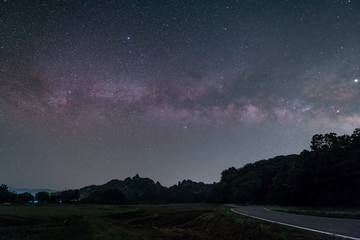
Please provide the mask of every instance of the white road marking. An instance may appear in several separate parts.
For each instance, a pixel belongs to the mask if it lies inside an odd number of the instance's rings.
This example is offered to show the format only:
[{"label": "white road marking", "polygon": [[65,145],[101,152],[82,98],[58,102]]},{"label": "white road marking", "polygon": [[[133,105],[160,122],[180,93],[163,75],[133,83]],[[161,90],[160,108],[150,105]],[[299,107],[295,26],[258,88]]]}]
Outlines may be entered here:
[{"label": "white road marking", "polygon": [[[242,215],[257,219],[269,222],[283,225],[300,229],[321,233],[333,236],[345,238],[355,240],[360,240],[360,238],[353,237],[339,234],[328,232],[318,230],[304,227],[294,225],[281,222],[271,220],[246,214],[235,210],[234,208],[231,208],[231,211]],[[269,209],[263,208],[266,210],[270,211]]]}]

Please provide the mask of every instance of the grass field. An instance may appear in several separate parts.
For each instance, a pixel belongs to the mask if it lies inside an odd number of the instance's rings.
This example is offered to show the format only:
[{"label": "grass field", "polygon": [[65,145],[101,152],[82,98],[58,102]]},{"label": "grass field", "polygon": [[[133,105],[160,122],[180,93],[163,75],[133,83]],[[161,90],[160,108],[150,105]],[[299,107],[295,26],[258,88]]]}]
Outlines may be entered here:
[{"label": "grass field", "polygon": [[360,209],[346,208],[319,208],[303,207],[273,206],[268,206],[266,207],[274,211],[278,211],[282,212],[298,214],[306,215],[319,216],[327,217],[344,218],[360,219]]},{"label": "grass field", "polygon": [[165,205],[134,205],[130,206],[102,205],[66,205],[20,205],[0,206],[0,239],[103,239],[114,239],[137,240],[144,239],[173,240],[177,239],[212,240],[251,239],[262,240],[280,239],[299,240],[303,239],[312,240],[318,239],[329,240],[337,238],[295,229],[251,219],[234,213],[227,207],[223,206],[199,204]]}]

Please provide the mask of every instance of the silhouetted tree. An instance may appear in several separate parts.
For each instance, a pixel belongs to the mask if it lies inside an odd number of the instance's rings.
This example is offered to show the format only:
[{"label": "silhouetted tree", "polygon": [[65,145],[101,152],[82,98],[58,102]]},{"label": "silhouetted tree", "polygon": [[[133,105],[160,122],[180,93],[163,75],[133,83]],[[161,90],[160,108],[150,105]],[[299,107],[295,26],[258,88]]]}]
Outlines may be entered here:
[{"label": "silhouetted tree", "polygon": [[9,202],[11,197],[10,196],[10,192],[8,190],[8,186],[5,184],[1,184],[0,187],[0,203]]},{"label": "silhouetted tree", "polygon": [[331,133],[323,135],[319,134],[314,135],[311,142],[311,151],[303,151],[291,169],[282,175],[274,181],[271,194],[273,200],[278,201],[283,204],[318,206],[360,206],[360,198],[354,189],[360,189],[360,129],[355,129],[354,133],[350,136],[346,135],[338,136],[334,133]]},{"label": "silhouetted tree", "polygon": [[346,135],[338,136],[334,133],[314,135],[311,141],[310,151],[304,150],[298,155],[278,156],[274,158],[247,164],[239,169],[232,167],[221,172],[221,182],[212,184],[196,183],[189,180],[185,180],[169,188],[164,187],[148,178],[141,178],[138,174],[132,178],[127,178],[123,181],[113,180],[101,186],[91,186],[80,189],[81,197],[86,198],[91,202],[104,203],[117,199],[116,192],[105,192],[115,188],[122,193],[127,203],[201,202],[205,200],[212,203],[251,203],[262,204],[271,203],[287,205],[330,206],[360,206],[360,195],[357,190],[360,189],[360,127],[350,136]]},{"label": "silhouetted tree", "polygon": [[232,180],[237,176],[238,172],[238,171],[235,167],[231,167],[227,169],[223,171],[222,170],[221,176],[221,180],[219,181],[224,182],[228,182]]},{"label": "silhouetted tree", "polygon": [[171,198],[170,202],[179,203],[194,203],[205,202],[211,189],[211,185],[210,184],[206,184],[202,182],[197,183],[190,180],[182,180],[184,181],[178,183],[177,185],[171,186],[169,190],[170,190]]},{"label": "silhouetted tree", "polygon": [[18,194],[16,197],[16,201],[20,203],[28,203],[34,201],[35,197],[30,193],[26,192],[24,193]]},{"label": "silhouetted tree", "polygon": [[49,192],[41,191],[42,192],[38,192],[35,194],[35,198],[38,202],[43,203],[49,202],[50,198],[50,194]]},{"label": "silhouetted tree", "polygon": [[74,201],[78,201],[79,197],[80,197],[79,192],[79,190],[67,190],[62,192],[61,193],[61,197],[62,203],[69,203]]},{"label": "silhouetted tree", "polygon": [[272,159],[258,161],[254,163],[247,164],[241,168],[237,169],[233,167],[223,171],[220,183],[214,185],[208,197],[208,202],[219,202],[223,203],[227,202],[246,203],[265,203],[271,185],[275,176],[281,172],[290,169],[297,156],[295,155],[290,155],[288,156],[279,156]]},{"label": "silhouetted tree", "polygon": [[54,192],[56,193],[52,193],[48,194],[50,195],[48,202],[51,203],[60,203],[61,201],[61,192]]}]

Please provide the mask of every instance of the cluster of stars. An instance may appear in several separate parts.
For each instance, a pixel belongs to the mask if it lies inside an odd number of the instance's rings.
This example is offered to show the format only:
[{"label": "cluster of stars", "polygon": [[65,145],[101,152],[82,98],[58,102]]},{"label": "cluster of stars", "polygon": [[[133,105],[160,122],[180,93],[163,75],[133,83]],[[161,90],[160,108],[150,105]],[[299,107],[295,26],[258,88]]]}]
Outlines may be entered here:
[{"label": "cluster of stars", "polygon": [[[191,1],[62,1],[1,1],[0,6],[0,129],[19,129],[25,137],[36,131],[52,135],[73,154],[53,154],[68,159],[79,158],[84,164],[96,154],[81,156],[82,152],[86,153],[98,148],[99,158],[105,156],[108,165],[125,162],[123,168],[136,166],[141,169],[149,161],[172,167],[170,163],[180,164],[177,159],[185,159],[183,167],[198,160],[202,165],[209,160],[218,173],[241,156],[243,161],[258,160],[275,152],[295,153],[314,132],[335,130],[351,132],[359,123],[360,86],[359,81],[360,45],[356,44],[360,36],[359,2],[353,1],[235,1],[231,2],[213,1],[209,2]],[[31,145],[34,141],[25,141],[23,154],[20,150],[17,160],[23,163],[29,154],[29,162],[36,162]],[[283,144],[270,145],[278,150],[253,148],[256,142],[275,144],[275,139]],[[14,146],[11,134],[0,132],[6,146]],[[79,144],[85,146],[80,155],[74,147]],[[9,152],[7,159],[15,155],[0,144],[0,148]],[[75,146],[67,146],[67,138],[82,139],[69,141]],[[94,158],[89,166],[100,165]]]}]

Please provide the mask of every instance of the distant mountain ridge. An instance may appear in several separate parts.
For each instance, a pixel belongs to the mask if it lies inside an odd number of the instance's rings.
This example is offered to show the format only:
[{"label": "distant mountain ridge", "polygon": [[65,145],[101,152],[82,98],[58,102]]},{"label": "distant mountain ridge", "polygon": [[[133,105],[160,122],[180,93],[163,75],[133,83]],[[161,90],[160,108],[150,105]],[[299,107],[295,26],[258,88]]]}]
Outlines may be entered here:
[{"label": "distant mountain ridge", "polygon": [[30,193],[34,196],[35,196],[37,192],[47,192],[52,193],[59,192],[59,190],[54,190],[43,188],[39,189],[25,188],[16,188],[9,186],[8,185],[8,190],[9,192],[13,192],[17,194],[21,194],[26,192]]},{"label": "distant mountain ridge", "polygon": [[149,178],[143,178],[138,175],[121,180],[115,179],[101,185],[92,185],[76,190],[69,190],[61,192],[47,189],[18,189],[9,187],[10,194],[6,185],[0,185],[0,203],[20,201],[10,192],[28,192],[35,194],[40,191],[53,193],[53,203],[57,199],[69,199],[69,201],[80,201],[86,203],[115,204],[152,204],[175,203],[198,203],[202,202],[215,203],[272,204],[293,206],[330,207],[360,207],[360,196],[357,191],[360,187],[360,127],[351,135],[342,135],[338,137],[336,133],[318,134],[313,136],[309,150],[304,150],[299,154],[293,154],[285,156],[280,156],[247,164],[240,168],[231,167],[221,172],[220,182],[209,184],[184,180],[170,187],[165,187]]}]

